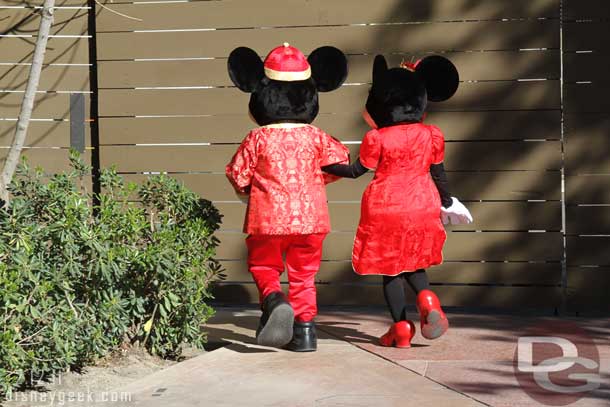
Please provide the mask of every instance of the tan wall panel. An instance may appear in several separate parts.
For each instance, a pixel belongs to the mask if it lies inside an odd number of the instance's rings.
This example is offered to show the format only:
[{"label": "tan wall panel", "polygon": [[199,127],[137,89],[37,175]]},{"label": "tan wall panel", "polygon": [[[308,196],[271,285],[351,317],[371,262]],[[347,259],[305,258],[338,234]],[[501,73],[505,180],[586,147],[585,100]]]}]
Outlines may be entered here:
[{"label": "tan wall panel", "polygon": [[[44,147],[70,147],[70,123],[66,121],[44,122],[36,121],[32,121],[29,125],[26,139],[25,146]],[[0,147],[5,146],[10,146],[13,138],[16,125],[16,121],[8,121],[2,120],[0,123]],[[85,126],[85,142],[88,147],[90,144],[89,131],[90,127],[87,123]]]},{"label": "tan wall panel", "polygon": [[[118,170],[125,172],[164,171],[174,172],[205,171],[224,172],[225,167],[237,149],[237,145],[185,146],[103,146],[101,152],[102,166],[117,165]],[[451,170],[535,170],[558,169],[560,164],[560,143],[556,141],[544,142],[455,142],[447,143],[445,161],[447,168]],[[354,158],[359,150],[359,145],[348,145]]]},{"label": "tan wall panel", "polygon": [[[427,273],[431,283],[470,284],[534,284],[557,285],[561,278],[561,263],[530,263],[516,262],[510,263],[446,262],[441,265],[428,268]],[[357,283],[381,283],[381,276],[360,276],[353,271],[351,261],[323,261],[316,277],[317,284],[344,282]],[[253,280],[248,270],[247,261],[222,261],[228,281],[248,282]],[[287,273],[283,272],[280,281],[287,282]]]},{"label": "tan wall panel", "polygon": [[248,31],[246,37],[243,30],[198,31],[182,32],[103,33],[98,35],[98,56],[100,60],[155,58],[203,57],[216,57],[227,56],[236,46],[248,46],[263,55],[286,40],[307,53],[324,44],[331,44],[350,54],[435,51],[450,50],[512,50],[528,48],[559,48],[558,22],[554,20],[532,20],[499,22],[491,21],[460,23],[439,23],[410,25],[319,27],[274,29],[256,29]]},{"label": "tan wall panel", "polygon": [[[49,174],[69,170],[69,149],[37,148],[34,149],[27,149],[23,150],[22,155],[28,158],[28,163],[32,169],[33,168],[38,166],[42,167],[45,173]],[[8,148],[0,148],[0,165],[4,165],[4,161],[8,152]],[[86,163],[90,163],[90,153],[86,152],[83,156],[83,158]]]},{"label": "tan wall panel", "polygon": [[610,131],[610,115],[606,113],[594,114],[583,113],[581,114],[566,114],[564,119],[566,140],[565,146],[566,170],[567,174],[591,174],[610,173],[610,157],[608,153],[610,146],[610,139],[608,135]]},{"label": "tan wall panel", "polygon": [[563,15],[565,19],[598,19],[610,17],[610,9],[608,8],[608,4],[606,0],[564,0],[562,5],[563,9]]},{"label": "tan wall panel", "polygon": [[[45,94],[37,94],[34,105],[32,118],[69,118],[69,94],[65,93],[47,93]],[[5,118],[17,118],[19,114],[21,103],[22,103],[23,93],[0,93],[0,110]]]},{"label": "tan wall panel", "polygon": [[564,27],[563,35],[564,41],[564,51],[573,51],[594,50],[599,51],[608,50],[607,36],[608,36],[608,22],[566,22],[563,27]]},{"label": "tan wall panel", "polygon": [[[11,6],[30,7],[35,6],[39,7],[44,4],[44,0],[3,0],[3,5],[7,6]],[[80,6],[84,7],[87,6],[87,0],[56,0],[55,4],[57,7],[66,6],[74,7],[75,6]]]},{"label": "tan wall panel", "polygon": [[[444,252],[444,261],[478,261],[482,260],[495,261],[556,261],[561,259],[563,250],[562,239],[560,232],[533,233],[513,232],[453,232],[448,234]],[[341,233],[330,233],[324,242],[323,260],[350,260],[354,234],[349,232]],[[221,241],[217,257],[222,260],[235,259],[245,259],[247,253],[244,241],[245,235],[235,232],[219,232],[218,237]]]},{"label": "tan wall panel", "polygon": [[570,175],[566,176],[566,202],[569,204],[610,204],[610,174],[600,174],[598,175]]},{"label": "tan wall panel", "polygon": [[[569,82],[584,81],[594,81],[599,86],[608,86],[608,72],[610,72],[610,56],[607,51],[603,52],[579,53],[564,53],[564,80]],[[610,45],[608,49],[610,52]]]},{"label": "tan wall panel", "polygon": [[494,3],[484,2],[474,6],[465,0],[415,0],[380,0],[368,3],[365,7],[354,7],[353,0],[337,0],[331,1],[317,0],[304,2],[296,0],[283,1],[280,8],[275,0],[204,2],[155,4],[115,4],[106,0],[107,5],[116,11],[143,20],[139,21],[121,18],[106,10],[100,11],[97,24],[101,32],[110,31],[153,30],[185,28],[248,28],[254,25],[264,27],[353,24],[358,23],[389,23],[507,18],[534,17],[559,17],[559,0],[539,0],[525,3],[506,0]]},{"label": "tan wall panel", "polygon": [[586,234],[590,235],[599,234],[605,234],[610,235],[610,206],[589,206],[569,205],[566,207],[567,231],[570,235],[579,234]]},{"label": "tan wall panel", "polygon": [[[473,224],[468,225],[450,226],[449,230],[487,230],[508,231],[553,230],[559,231],[561,227],[561,202],[467,202],[466,205],[471,212],[475,220]],[[329,207],[332,231],[355,231],[358,225],[360,217],[360,202],[340,203],[330,202]],[[246,209],[246,205],[242,203],[216,203],[217,208],[224,214],[222,230],[242,230]],[[607,217],[610,221],[610,207],[606,207]]]},{"label": "tan wall panel", "polygon": [[[38,88],[40,91],[59,90],[63,91],[84,90],[89,90],[89,66],[65,66],[47,65],[43,67]],[[24,90],[26,86],[29,75],[30,65],[14,65],[12,66],[0,65],[0,89],[7,90]]]},{"label": "tan wall panel", "polygon": [[[203,117],[102,118],[100,122],[101,140],[102,144],[194,143],[210,142],[215,143],[240,143],[246,135],[256,124],[245,114],[239,115],[222,115]],[[425,122],[439,126],[443,132],[446,140],[488,140],[561,139],[560,111],[487,111],[485,112],[433,112],[428,115]],[[359,114],[351,113],[342,114],[322,114],[312,123],[340,140],[361,140],[369,128]]]},{"label": "tan wall panel", "polygon": [[[36,35],[38,31],[40,20],[38,9],[13,8],[7,9],[0,7],[0,33],[4,34],[19,35],[29,34]],[[56,9],[54,13],[54,19],[51,31],[51,35],[78,35],[87,34],[88,20],[87,22],[88,9]]]},{"label": "tan wall panel", "polygon": [[[50,38],[45,55],[45,64],[59,63],[66,64],[84,64],[88,63],[88,38]],[[0,39],[0,62],[7,63],[31,62],[34,49],[34,39],[30,38],[4,37]]]},{"label": "tan wall panel", "polygon": [[[100,116],[175,115],[201,115],[247,113],[249,95],[234,88],[216,88],[212,89],[150,90],[100,90]],[[430,111],[464,110],[468,111],[485,110],[511,110],[558,109],[560,105],[560,92],[559,81],[551,80],[547,81],[520,82],[512,81],[463,83],[454,97],[447,102],[430,104]],[[360,113],[368,95],[369,85],[344,86],[335,91],[320,95],[320,113],[343,113],[347,112]]]},{"label": "tan wall panel", "polygon": [[[532,171],[491,171],[487,172],[447,172],[452,193],[462,200],[525,200],[529,199],[546,200],[559,200],[561,196],[561,176],[559,171],[540,172]],[[223,174],[172,174],[171,176],[185,183],[187,187],[209,200],[238,202],[238,200],[231,185]],[[327,196],[330,201],[347,201],[360,202],[363,191],[372,178],[372,174],[367,174],[356,180],[344,180],[327,185]],[[146,175],[124,175],[125,179],[139,183],[146,179]]]},{"label": "tan wall panel", "polygon": [[570,311],[575,312],[603,312],[607,314],[610,309],[610,303],[608,300],[608,287],[610,287],[610,270],[606,268],[592,268],[570,267],[568,270],[568,306]]},{"label": "tan wall panel", "polygon": [[[533,308],[553,310],[561,304],[560,289],[552,287],[487,287],[457,286],[435,286],[434,290],[440,297],[444,306],[464,306],[521,309]],[[333,284],[331,285],[318,285],[317,290],[318,305],[385,305],[381,286],[371,285],[343,284]],[[213,290],[217,303],[232,304],[242,304],[247,303],[254,304],[258,302],[258,295],[255,284],[245,284],[223,283],[216,286]],[[409,300],[414,302],[413,297]]]},{"label": "tan wall panel", "polygon": [[[98,64],[100,79],[100,88],[170,87],[175,86],[233,86],[227,72],[227,60],[223,58],[206,60],[150,61],[103,61]],[[503,52],[449,53],[445,54],[457,67],[462,81],[475,80],[507,80],[525,78],[559,78],[559,52],[555,50],[522,52],[507,51]],[[348,57],[349,73],[346,83],[370,83],[374,55],[353,55]],[[387,55],[388,66],[398,66],[403,59],[410,60],[412,55]],[[419,58],[423,55],[413,55],[414,58]]]},{"label": "tan wall panel", "polygon": [[610,266],[610,250],[607,249],[610,247],[610,236],[568,236],[567,241],[567,262],[570,266],[595,265]]}]

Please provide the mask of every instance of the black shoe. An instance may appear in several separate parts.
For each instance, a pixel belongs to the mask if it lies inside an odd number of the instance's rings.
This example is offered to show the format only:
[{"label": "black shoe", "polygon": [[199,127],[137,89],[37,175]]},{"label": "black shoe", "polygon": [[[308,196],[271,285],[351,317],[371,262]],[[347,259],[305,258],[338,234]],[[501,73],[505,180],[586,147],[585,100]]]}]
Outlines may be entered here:
[{"label": "black shoe", "polygon": [[294,321],[294,331],[292,339],[285,348],[295,352],[309,352],[317,350],[317,338],[315,324],[313,321],[305,322]]},{"label": "black shoe", "polygon": [[264,346],[281,347],[289,343],[293,335],[293,328],[294,316],[293,309],[285,299],[283,292],[274,292],[265,297],[262,306],[263,313],[256,333],[257,343]]}]

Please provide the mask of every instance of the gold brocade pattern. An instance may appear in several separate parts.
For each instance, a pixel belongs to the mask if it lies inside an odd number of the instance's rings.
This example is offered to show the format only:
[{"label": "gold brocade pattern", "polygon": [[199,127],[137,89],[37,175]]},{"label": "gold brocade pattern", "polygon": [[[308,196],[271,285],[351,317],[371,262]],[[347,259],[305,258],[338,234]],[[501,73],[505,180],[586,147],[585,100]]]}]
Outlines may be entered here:
[{"label": "gold brocade pattern", "polygon": [[244,228],[244,232],[251,234],[289,235],[296,234],[326,233],[330,231],[330,226],[325,188],[325,183],[335,180],[324,176],[321,167],[332,164],[349,162],[349,150],[337,140],[314,126],[307,125],[298,127],[263,127],[252,130],[243,141],[226,169],[226,175],[236,189],[241,192],[245,192],[249,189],[250,196]]}]

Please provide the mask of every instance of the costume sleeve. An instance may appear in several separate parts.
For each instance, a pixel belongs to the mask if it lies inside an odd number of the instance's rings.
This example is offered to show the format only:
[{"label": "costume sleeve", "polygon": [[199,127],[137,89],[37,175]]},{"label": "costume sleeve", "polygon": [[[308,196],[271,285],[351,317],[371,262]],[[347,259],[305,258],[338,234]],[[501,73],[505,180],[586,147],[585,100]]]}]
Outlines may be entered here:
[{"label": "costume sleeve", "polygon": [[438,164],[444,162],[444,153],[445,147],[444,138],[443,134],[439,128],[435,126],[429,126],[431,132],[432,144],[432,160],[431,164]]},{"label": "costume sleeve", "polygon": [[449,208],[453,203],[449,189],[448,180],[444,168],[444,163],[439,164],[434,164],[430,166],[430,173],[433,180],[439,193],[441,199],[442,207]]},{"label": "costume sleeve", "polygon": [[363,139],[360,149],[360,153],[359,160],[363,166],[371,170],[375,170],[381,157],[381,143],[380,136],[377,130],[372,130],[367,132]]},{"label": "costume sleeve", "polygon": [[[324,167],[335,164],[349,164],[349,151],[347,147],[340,142],[340,141],[321,131],[321,138],[320,167]],[[341,178],[327,173],[323,173],[324,182],[327,184],[338,180]]]},{"label": "costume sleeve", "polygon": [[257,164],[257,148],[256,143],[257,137],[251,131],[242,142],[230,163],[226,165],[225,172],[227,177],[238,193],[249,193],[250,186]]}]

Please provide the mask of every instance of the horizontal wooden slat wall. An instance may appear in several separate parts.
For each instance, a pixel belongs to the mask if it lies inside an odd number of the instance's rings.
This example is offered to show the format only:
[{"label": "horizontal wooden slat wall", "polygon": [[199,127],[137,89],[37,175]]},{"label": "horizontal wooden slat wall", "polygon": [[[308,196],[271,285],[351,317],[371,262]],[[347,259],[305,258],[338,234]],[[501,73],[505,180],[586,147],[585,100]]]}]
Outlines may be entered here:
[{"label": "horizontal wooden slat wall", "polygon": [[[50,174],[67,169],[70,144],[70,93],[83,93],[89,95],[88,16],[89,10],[86,0],[57,0],[54,12],[54,21],[49,39],[34,109],[28,131],[23,155],[28,156],[31,166],[40,166]],[[0,5],[0,165],[2,165],[13,137],[30,68],[40,21],[40,9],[43,1],[35,0],[1,0]],[[89,124],[85,123],[85,145],[90,148]],[[85,153],[83,157],[86,161],[90,161],[89,153]]]},{"label": "horizontal wooden slat wall", "polygon": [[[308,53],[320,45],[335,45],[348,54],[351,70],[345,87],[320,97],[320,114],[314,123],[346,143],[356,158],[366,126],[359,116],[368,92],[373,55],[383,52],[393,64],[439,52],[455,62],[463,80],[456,96],[446,103],[432,104],[427,121],[440,126],[448,139],[446,161],[453,193],[468,204],[477,220],[476,224],[449,229],[444,265],[430,270],[431,277],[447,305],[556,308],[561,304],[561,263],[563,256],[561,172],[562,168],[560,12],[559,0],[499,0],[479,2],[464,0],[379,0],[374,2],[345,0],[259,0],[181,1],[102,1],[110,10],[97,7],[97,28],[101,156],[102,166],[115,165],[129,180],[140,181],[152,172],[168,172],[217,205],[225,216],[219,252],[229,278],[216,290],[219,300],[254,303],[256,296],[244,263],[245,247],[240,229],[245,209],[224,177],[223,168],[252,125],[247,116],[247,95],[234,88],[226,72],[226,58],[233,48],[248,45],[262,56],[285,40]],[[383,302],[378,278],[359,278],[350,271],[351,244],[358,220],[360,195],[371,178],[370,174],[356,181],[344,180],[327,187],[333,232],[326,239],[322,269],[318,276],[320,302],[363,304]]]},{"label": "horizontal wooden slat wall", "polygon": [[610,66],[610,45],[607,40],[609,31],[610,15],[607,0],[564,0],[564,76],[565,80],[564,99],[566,196],[567,274],[569,307],[574,310],[610,310],[608,291],[610,284],[610,203],[610,137],[610,104],[606,95],[610,84],[608,73]]}]

